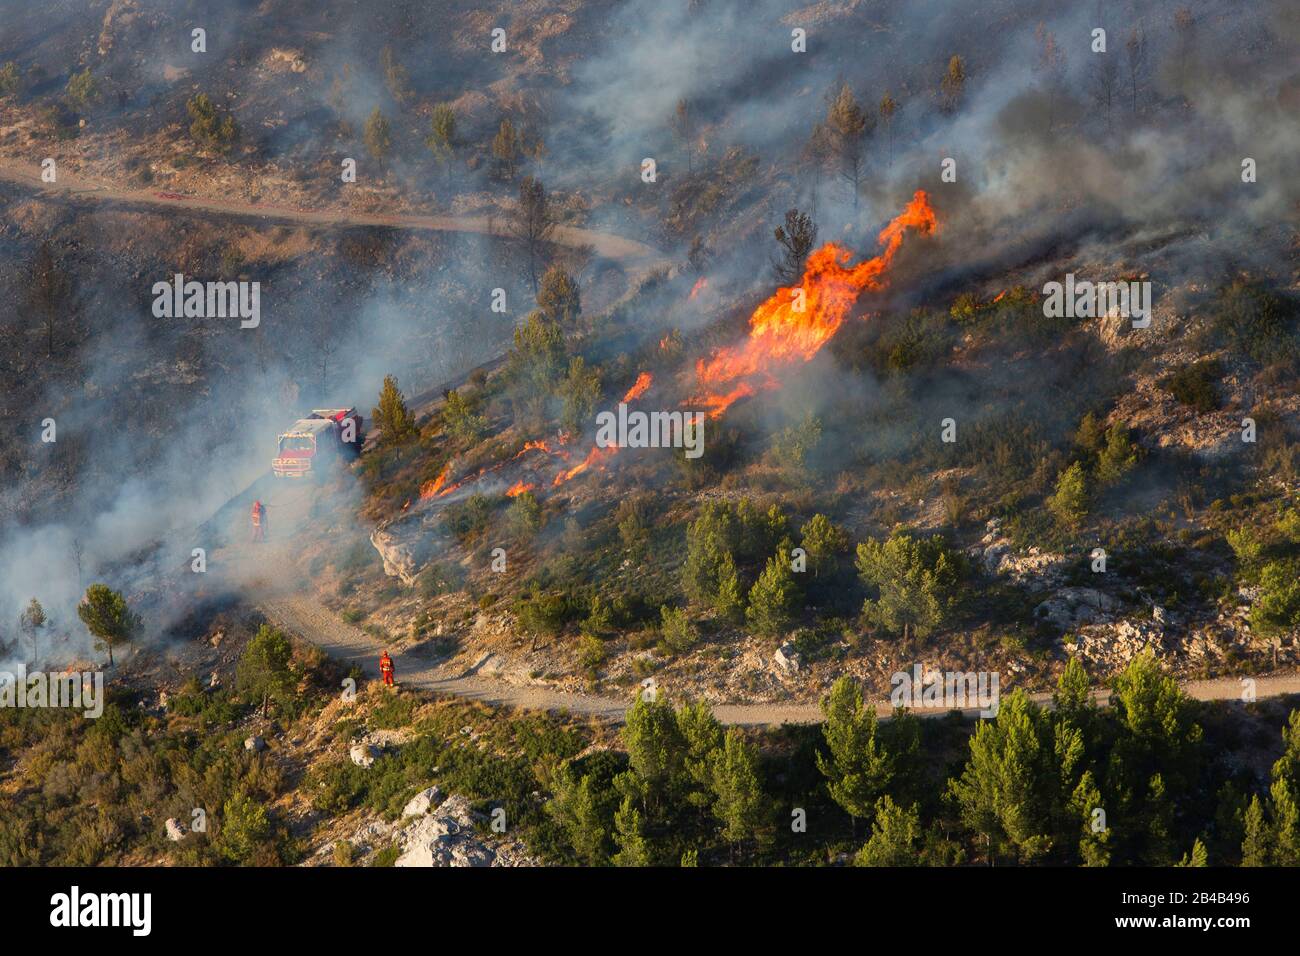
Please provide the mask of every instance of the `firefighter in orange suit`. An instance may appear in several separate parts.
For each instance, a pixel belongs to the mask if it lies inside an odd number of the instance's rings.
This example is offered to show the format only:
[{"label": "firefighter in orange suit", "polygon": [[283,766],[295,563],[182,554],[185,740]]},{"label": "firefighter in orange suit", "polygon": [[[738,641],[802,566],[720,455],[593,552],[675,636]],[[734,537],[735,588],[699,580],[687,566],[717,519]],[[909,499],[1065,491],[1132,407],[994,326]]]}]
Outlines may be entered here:
[{"label": "firefighter in orange suit", "polygon": [[251,516],[252,534],[252,540],[255,542],[262,542],[265,538],[266,517],[265,508],[259,500],[255,500],[252,506]]},{"label": "firefighter in orange suit", "polygon": [[380,659],[380,669],[383,680],[385,686],[394,686],[394,668],[392,660],[387,651],[385,649]]}]

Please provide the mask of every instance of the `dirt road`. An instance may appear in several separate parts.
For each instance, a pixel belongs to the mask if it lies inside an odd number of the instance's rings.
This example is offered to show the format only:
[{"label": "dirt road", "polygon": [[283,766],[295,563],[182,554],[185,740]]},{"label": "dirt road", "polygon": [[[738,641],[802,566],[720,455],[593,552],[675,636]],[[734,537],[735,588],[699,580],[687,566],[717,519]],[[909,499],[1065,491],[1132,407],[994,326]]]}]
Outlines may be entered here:
[{"label": "dirt road", "polygon": [[[561,711],[620,723],[633,698],[631,691],[626,699],[571,693],[535,686],[518,685],[465,672],[448,674],[418,651],[392,653],[400,686],[527,710]],[[378,677],[378,658],[382,648],[367,634],[339,619],[334,613],[295,593],[266,600],[258,604],[269,619],[285,630],[312,643],[341,661],[359,664],[368,676]],[[784,724],[811,724],[821,722],[821,710],[817,703],[717,704],[712,711],[722,724],[744,726],[772,726]],[[1207,681],[1185,682],[1183,690],[1196,700],[1242,700],[1243,684],[1240,678],[1223,678]],[[1258,699],[1300,693],[1300,675],[1255,677],[1255,692]],[[876,703],[877,714],[886,719],[893,710],[886,701]],[[942,716],[948,709],[914,710],[922,716]],[[1044,692],[1031,695],[1040,704],[1050,703],[1051,693]],[[977,710],[964,711],[967,717],[977,716]],[[1098,692],[1099,701],[1107,694]]]},{"label": "dirt road", "polygon": [[[49,195],[60,195],[130,205],[203,212],[278,222],[334,227],[370,226],[412,230],[468,232],[506,237],[510,235],[505,220],[479,216],[460,217],[440,215],[372,214],[346,210],[311,210],[279,205],[183,195],[160,189],[129,189],[60,170],[55,183],[42,182],[38,164],[20,162],[10,158],[0,158],[0,181],[5,181]],[[616,235],[583,228],[560,226],[551,234],[550,241],[566,246],[591,247],[595,255],[613,261],[629,271],[648,268],[667,262],[663,252],[648,245]]]}]

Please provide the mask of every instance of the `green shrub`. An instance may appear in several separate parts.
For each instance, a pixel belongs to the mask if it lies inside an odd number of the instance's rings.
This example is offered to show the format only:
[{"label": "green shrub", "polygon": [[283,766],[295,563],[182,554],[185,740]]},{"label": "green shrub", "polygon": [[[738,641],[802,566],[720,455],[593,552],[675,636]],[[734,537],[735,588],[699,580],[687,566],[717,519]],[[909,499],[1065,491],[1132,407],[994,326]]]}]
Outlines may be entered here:
[{"label": "green shrub", "polygon": [[1288,561],[1284,562],[1270,562],[1263,567],[1260,576],[1260,594],[1250,609],[1251,626],[1264,635],[1300,626],[1300,562]]},{"label": "green shrub", "polygon": [[446,508],[443,519],[444,525],[464,548],[471,545],[483,535],[490,523],[493,506],[489,499],[481,494],[475,493],[463,501],[453,503]]},{"label": "green shrub", "polygon": [[1161,380],[1160,384],[1180,403],[1193,408],[1200,412],[1208,412],[1218,409],[1221,403],[1216,384],[1222,378],[1224,371],[1220,361],[1209,359],[1204,359],[1182,366],[1170,375]]},{"label": "green shrub", "polygon": [[189,99],[186,104],[187,112],[191,120],[189,131],[192,138],[201,146],[223,152],[229,150],[239,137],[239,128],[232,115],[228,112],[222,117],[207,93],[199,93]]},{"label": "green shrub", "polygon": [[663,643],[672,653],[685,653],[695,646],[698,640],[698,630],[686,610],[673,608],[665,605],[660,609],[661,619],[660,631]]},{"label": "green shrub", "polygon": [[384,848],[376,853],[371,865],[373,867],[390,867],[394,866],[401,853],[399,846],[395,844]]},{"label": "green shrub", "polygon": [[1047,501],[1047,507],[1063,526],[1073,529],[1080,525],[1088,513],[1090,497],[1086,472],[1081,464],[1076,462],[1063,471],[1058,478],[1054,494]]},{"label": "green shrub", "polygon": [[1294,359],[1297,349],[1293,328],[1294,304],[1255,281],[1239,279],[1222,289],[1216,301],[1213,330],[1218,341],[1264,365]]}]

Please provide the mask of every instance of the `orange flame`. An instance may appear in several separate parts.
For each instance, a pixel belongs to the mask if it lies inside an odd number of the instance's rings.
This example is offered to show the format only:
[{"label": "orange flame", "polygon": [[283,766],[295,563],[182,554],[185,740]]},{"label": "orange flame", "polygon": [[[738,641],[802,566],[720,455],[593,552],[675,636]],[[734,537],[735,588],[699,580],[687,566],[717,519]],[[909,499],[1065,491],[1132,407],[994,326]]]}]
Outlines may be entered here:
[{"label": "orange flame", "polygon": [[992,303],[996,303],[1002,299],[1007,295],[1007,291],[1003,289],[992,301]]},{"label": "orange flame", "polygon": [[513,498],[527,492],[535,489],[535,484],[520,480],[513,485],[506,491],[506,495]]},{"label": "orange flame", "polygon": [[690,300],[694,300],[698,294],[708,286],[708,280],[704,277],[700,277],[693,285],[689,293],[688,298]]},{"label": "orange flame", "polygon": [[755,392],[752,378],[763,377],[766,387],[780,387],[772,375],[772,369],[798,360],[809,361],[835,334],[862,292],[884,288],[886,273],[902,243],[907,228],[929,235],[937,228],[937,220],[926,193],[918,189],[905,209],[882,230],[877,239],[886,248],[875,257],[851,266],[852,252],[830,242],[809,256],[800,288],[780,288],[751,314],[749,338],[740,346],[720,349],[710,359],[697,361],[696,371],[705,395],[692,399],[710,408],[709,417],[718,418],[732,403]]},{"label": "orange flame", "polygon": [[637,377],[634,383],[622,399],[623,403],[629,403],[641,397],[651,386],[653,378],[651,373],[642,371]]},{"label": "orange flame", "polygon": [[557,486],[583,473],[603,458],[611,457],[619,451],[619,446],[612,445],[604,448],[593,446],[584,460],[571,468],[557,474],[552,482],[552,486]]},{"label": "orange flame", "polygon": [[422,485],[419,492],[419,496],[421,500],[425,500],[437,496],[447,480],[451,466],[449,462],[436,478],[426,482]]}]

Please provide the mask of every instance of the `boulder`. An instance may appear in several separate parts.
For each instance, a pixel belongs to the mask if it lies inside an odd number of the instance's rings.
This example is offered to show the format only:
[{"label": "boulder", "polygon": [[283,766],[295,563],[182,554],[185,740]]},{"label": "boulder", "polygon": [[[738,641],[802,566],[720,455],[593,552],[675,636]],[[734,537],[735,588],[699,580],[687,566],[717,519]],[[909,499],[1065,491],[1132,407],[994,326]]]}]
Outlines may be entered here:
[{"label": "boulder", "polygon": [[259,752],[265,749],[266,745],[265,740],[260,736],[254,735],[245,739],[244,744],[245,751]]},{"label": "boulder", "polygon": [[179,842],[186,836],[187,832],[186,827],[175,818],[168,818],[165,822],[165,829],[168,840],[172,842]]},{"label": "boulder", "polygon": [[783,675],[789,676],[798,672],[802,663],[800,654],[792,643],[784,643],[774,652],[773,661],[777,671]]},{"label": "boulder", "polygon": [[420,818],[404,832],[401,845],[402,851],[394,865],[401,867],[426,867],[439,866],[460,867],[532,865],[532,861],[512,842],[502,839],[490,844],[475,831],[475,820],[481,816],[470,809],[470,801],[465,797],[454,795],[445,800],[438,809]]},{"label": "boulder", "polygon": [[1084,625],[1102,622],[1113,618],[1119,603],[1113,598],[1097,589],[1080,587],[1067,587],[1059,590],[1036,607],[1034,613],[1035,617],[1064,631]]},{"label": "boulder", "polygon": [[365,768],[371,767],[381,752],[374,745],[358,743],[353,745],[350,749],[350,758],[355,765]]},{"label": "boulder", "polygon": [[1032,545],[1023,552],[1015,552],[1011,542],[1002,533],[998,519],[989,519],[980,543],[968,550],[971,556],[982,563],[985,571],[990,574],[1005,575],[1016,581],[1037,589],[1049,587],[1060,581],[1065,560],[1063,555],[1044,551]]},{"label": "boulder", "polygon": [[428,813],[431,808],[443,801],[443,795],[440,789],[435,785],[418,792],[405,806],[402,813],[402,817],[422,816]]},{"label": "boulder", "polygon": [[409,586],[414,586],[418,575],[427,558],[427,548],[421,547],[419,543],[423,536],[415,537],[399,533],[397,524],[385,528],[377,528],[370,536],[370,542],[381,558],[385,574],[399,578]]}]

